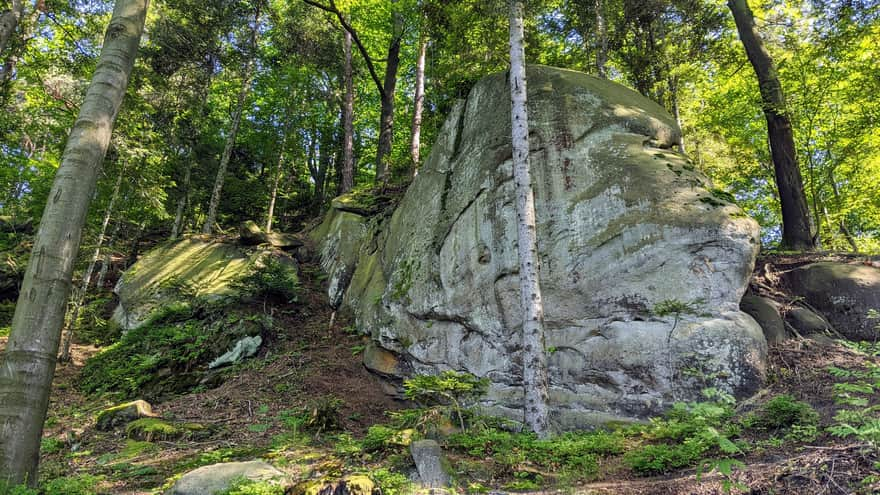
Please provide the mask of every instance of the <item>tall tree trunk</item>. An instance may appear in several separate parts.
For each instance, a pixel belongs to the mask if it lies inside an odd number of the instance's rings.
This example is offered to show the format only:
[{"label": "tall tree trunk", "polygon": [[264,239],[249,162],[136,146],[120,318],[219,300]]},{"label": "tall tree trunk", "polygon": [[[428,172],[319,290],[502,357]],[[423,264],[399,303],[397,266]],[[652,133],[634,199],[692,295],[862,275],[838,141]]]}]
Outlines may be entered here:
[{"label": "tall tree trunk", "polygon": [[608,56],[608,37],[606,24],[603,10],[604,6],[602,0],[594,0],[597,44],[596,51],[596,67],[598,76],[603,79],[607,79],[606,67]]},{"label": "tall tree trunk", "polygon": [[523,315],[522,337],[523,341],[523,360],[524,414],[526,425],[540,437],[545,437],[549,430],[547,362],[544,339],[543,305],[539,279],[539,261],[534,200],[530,177],[527,101],[523,22],[523,5],[521,0],[510,0],[509,6],[510,40],[510,75],[513,171],[517,198],[518,236],[518,252],[520,263],[521,300]]},{"label": "tall tree trunk", "polygon": [[670,100],[674,118],[680,131],[680,140],[678,144],[678,150],[682,153],[686,153],[685,143],[683,133],[678,94],[678,78],[670,76],[668,78],[668,87],[670,95]]},{"label": "tall tree trunk", "polygon": [[119,231],[122,223],[121,221],[117,221],[114,227],[114,229],[107,243],[108,248],[105,252],[102,263],[96,283],[96,288],[99,290],[103,289],[104,283],[109,266],[111,263],[111,251],[108,247],[112,246],[116,238],[118,238]]},{"label": "tall tree trunk", "polygon": [[77,320],[88,290],[94,270],[99,259],[107,229],[120,191],[125,170],[124,164],[120,169],[112,194],[107,206],[99,234],[96,240],[95,250],[82,279],[81,287],[76,295],[70,318],[67,322],[62,345],[62,349],[59,359],[62,362],[70,362],[70,348]]},{"label": "tall tree trunk", "polygon": [[416,68],[416,81],[414,100],[414,107],[410,150],[413,163],[413,173],[416,175],[420,166],[421,128],[425,94],[425,64],[427,45],[427,38],[423,32],[420,39],[419,46],[419,51]]},{"label": "tall tree trunk", "polygon": [[354,149],[353,145],[354,133],[354,95],[352,53],[352,39],[350,31],[344,30],[344,72],[343,76],[344,82],[344,95],[342,111],[343,129],[343,139],[341,181],[341,187],[340,192],[344,194],[352,190],[354,185]]},{"label": "tall tree trunk", "polygon": [[145,22],[148,0],[117,0],[106,34],[98,63],[76,121],[72,129],[44,211],[13,318],[12,329],[0,367],[0,481],[36,485],[41,433],[46,414],[67,299],[70,291],[72,273],[89,204],[94,193],[99,169],[108,147],[114,122],[126,89]]},{"label": "tall tree trunk", "polygon": [[786,111],[785,97],[778,77],[776,67],[759,34],[753,18],[753,14],[746,0],[728,0],[728,5],[733,15],[741,40],[758,79],[763,109],[767,123],[770,148],[781,205],[783,222],[782,244],[789,249],[800,250],[812,250],[815,246],[811,230],[810,217],[805,195],[803,181],[798,164],[791,123]]},{"label": "tall tree trunk", "polygon": [[386,185],[390,179],[391,171],[390,155],[392,150],[394,111],[394,100],[400,59],[401,35],[403,21],[401,15],[394,12],[394,34],[391,40],[388,51],[381,103],[380,124],[380,134],[377,148],[376,165],[376,182]]},{"label": "tall tree trunk", "polygon": [[[842,216],[839,221],[839,231],[844,237],[854,253],[858,253],[859,251],[858,246],[850,230],[846,224],[845,217]],[[837,210],[840,211],[842,208],[842,201],[838,185],[835,178],[833,168],[830,168],[828,172],[828,177],[831,184]],[[826,217],[827,215],[827,209],[826,211]]]},{"label": "tall tree trunk", "polygon": [[231,126],[217,172],[205,222],[202,227],[202,234],[212,234],[215,223],[226,173],[240,125],[241,119],[250,89],[255,63],[259,25],[260,10],[258,5],[256,12],[253,29],[251,33],[250,48],[254,51],[250,55],[245,68],[241,88],[239,92],[236,108],[232,117]]},{"label": "tall tree trunk", "polygon": [[192,160],[187,160],[181,196],[178,201],[175,218],[170,237],[171,240],[175,240],[182,234],[183,219],[189,197],[189,192],[192,168]]},{"label": "tall tree trunk", "polygon": [[5,11],[0,14],[0,54],[3,54],[9,45],[10,40],[17,27],[24,12],[24,2],[21,0],[12,0],[12,4],[11,9]]},{"label": "tall tree trunk", "polygon": [[268,206],[266,226],[265,228],[266,232],[271,232],[272,228],[276,199],[283,172],[284,151],[287,141],[289,130],[286,130],[281,145],[276,170],[274,176],[270,199]]}]

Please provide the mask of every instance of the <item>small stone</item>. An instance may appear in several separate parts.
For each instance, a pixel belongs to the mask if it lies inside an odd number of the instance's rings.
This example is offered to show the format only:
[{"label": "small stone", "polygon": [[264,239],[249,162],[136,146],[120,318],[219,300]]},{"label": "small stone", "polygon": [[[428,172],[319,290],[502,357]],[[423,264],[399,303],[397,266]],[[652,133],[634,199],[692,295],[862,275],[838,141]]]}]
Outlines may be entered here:
[{"label": "small stone", "polygon": [[822,334],[831,327],[826,320],[819,315],[805,308],[799,307],[795,307],[787,312],[786,319],[792,327],[804,336],[812,334]]},{"label": "small stone", "polygon": [[266,242],[265,235],[257,224],[253,220],[249,220],[242,223],[239,227],[240,242],[245,245],[257,245]]},{"label": "small stone", "polygon": [[770,299],[748,292],[744,296],[740,304],[740,309],[754,318],[761,327],[769,345],[775,344],[783,342],[786,338],[786,334],[783,320],[779,313],[776,304]]},{"label": "small stone", "polygon": [[156,417],[157,415],[153,413],[151,405],[147,402],[143,400],[137,400],[122,404],[103,410],[98,414],[96,422],[96,429],[103,431],[108,431],[118,426],[124,425],[140,418],[149,417]]},{"label": "small stone", "polygon": [[201,467],[187,473],[181,477],[164,495],[217,495],[229,490],[234,482],[241,479],[255,481],[283,483],[285,477],[283,473],[267,463],[257,460],[243,462],[220,463]]},{"label": "small stone", "polygon": [[250,337],[245,337],[236,342],[233,348],[222,355],[218,357],[209,364],[209,370],[223,365],[236,363],[246,358],[253,356],[258,350],[263,341],[260,335]]},{"label": "small stone", "polygon": [[412,443],[410,448],[412,457],[416,465],[418,471],[421,484],[428,488],[443,488],[450,485],[449,477],[443,466],[443,456],[442,451],[438,443],[433,440],[421,440]]}]

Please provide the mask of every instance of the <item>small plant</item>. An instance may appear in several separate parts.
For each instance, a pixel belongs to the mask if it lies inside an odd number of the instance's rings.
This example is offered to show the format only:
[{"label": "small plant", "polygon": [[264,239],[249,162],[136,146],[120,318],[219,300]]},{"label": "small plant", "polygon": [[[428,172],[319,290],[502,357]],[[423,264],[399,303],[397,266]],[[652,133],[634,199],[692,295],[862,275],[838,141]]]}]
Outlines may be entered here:
[{"label": "small plant", "polygon": [[267,256],[255,265],[246,276],[234,285],[241,293],[251,297],[264,300],[275,297],[282,299],[288,303],[296,302],[299,290],[299,280],[295,268],[274,257]]},{"label": "small plant", "polygon": [[818,413],[808,404],[804,402],[795,400],[791,395],[784,394],[775,397],[765,403],[761,410],[756,426],[772,430],[797,426],[801,427],[814,426],[818,423],[819,417]]},{"label": "small plant", "polygon": [[659,317],[674,316],[678,317],[682,315],[690,314],[695,315],[700,313],[700,307],[706,302],[702,299],[697,299],[689,303],[675,299],[668,299],[659,302],[652,308],[651,313],[654,315]]},{"label": "small plant", "polygon": [[407,398],[423,405],[438,405],[451,404],[457,414],[462,430],[466,429],[463,414],[463,408],[484,394],[488,388],[488,379],[480,379],[468,373],[461,373],[449,370],[443,372],[439,375],[420,375],[404,381],[404,391]]},{"label": "small plant", "polygon": [[222,492],[218,495],[284,495],[284,488],[278,484],[264,481],[257,481],[241,478],[233,481],[232,485],[229,489]]}]

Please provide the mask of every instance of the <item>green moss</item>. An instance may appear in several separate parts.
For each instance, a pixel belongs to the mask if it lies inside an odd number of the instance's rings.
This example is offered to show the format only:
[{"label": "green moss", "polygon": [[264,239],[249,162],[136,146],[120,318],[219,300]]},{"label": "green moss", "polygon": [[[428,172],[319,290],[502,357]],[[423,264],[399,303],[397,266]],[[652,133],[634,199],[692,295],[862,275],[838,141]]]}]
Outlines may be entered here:
[{"label": "green moss", "polygon": [[155,440],[172,440],[186,437],[190,437],[195,433],[205,430],[205,427],[197,423],[188,423],[174,424],[158,418],[141,418],[130,423],[126,427],[126,434],[130,438],[142,440],[145,442],[151,442]]},{"label": "green moss", "polygon": [[411,300],[408,294],[412,286],[413,279],[414,263],[412,260],[404,260],[399,266],[392,278],[396,279],[392,287],[391,298],[393,300],[409,303]]}]

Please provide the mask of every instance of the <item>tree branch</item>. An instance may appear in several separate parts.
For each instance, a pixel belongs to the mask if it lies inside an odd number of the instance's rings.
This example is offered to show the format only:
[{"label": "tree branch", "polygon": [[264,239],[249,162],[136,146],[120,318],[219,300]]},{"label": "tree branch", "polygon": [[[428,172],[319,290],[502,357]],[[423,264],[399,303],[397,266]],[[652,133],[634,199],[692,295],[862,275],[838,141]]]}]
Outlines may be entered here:
[{"label": "tree branch", "polygon": [[329,0],[330,5],[324,5],[314,0],[302,0],[307,4],[336,15],[340,23],[345,30],[350,33],[353,40],[365,61],[372,79],[376,85],[381,97],[385,99],[385,89],[376,71],[372,60],[358,36],[352,25],[348,23],[343,15],[336,6],[334,0]]}]

